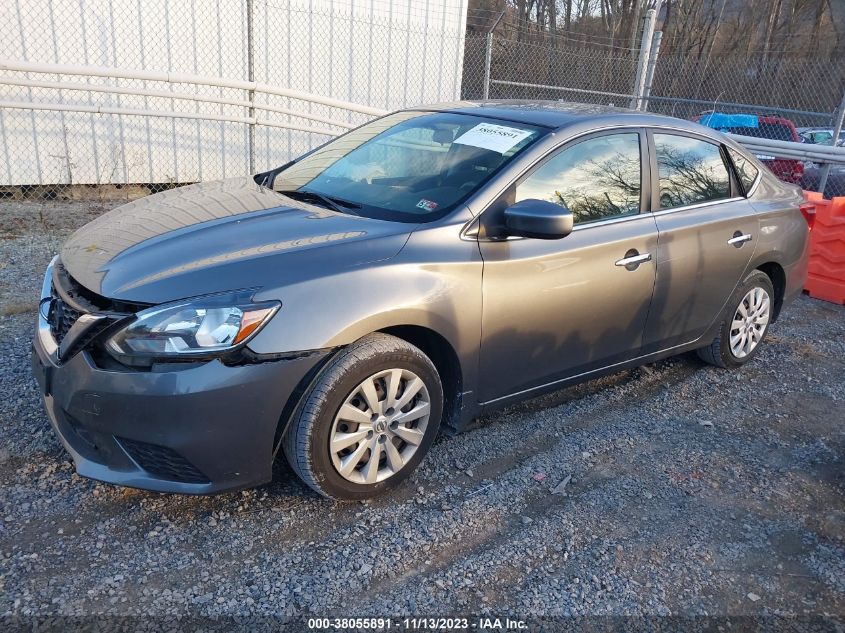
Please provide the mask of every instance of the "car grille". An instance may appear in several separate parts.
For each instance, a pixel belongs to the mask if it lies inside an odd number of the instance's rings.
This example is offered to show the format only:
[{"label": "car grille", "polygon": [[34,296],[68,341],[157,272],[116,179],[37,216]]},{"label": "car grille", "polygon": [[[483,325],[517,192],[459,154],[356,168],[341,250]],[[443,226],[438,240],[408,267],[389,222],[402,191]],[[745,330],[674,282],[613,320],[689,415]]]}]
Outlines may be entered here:
[{"label": "car grille", "polygon": [[[126,304],[118,304],[92,292],[73,279],[59,261],[57,262],[51,284],[51,300],[47,318],[53,337],[60,346],[70,330],[82,315],[90,313],[119,313],[132,310],[133,306]],[[73,342],[72,349],[64,350],[67,357],[86,346],[114,321],[111,318],[90,324],[77,340]]]},{"label": "car grille", "polygon": [[67,334],[70,329],[83,313],[73,308],[60,299],[54,289],[53,296],[48,317],[51,332],[57,343],[60,344]]},{"label": "car grille", "polygon": [[157,477],[167,480],[188,483],[210,483],[209,479],[199,470],[179,453],[170,448],[119,437],[116,438],[129,455],[143,470]]}]

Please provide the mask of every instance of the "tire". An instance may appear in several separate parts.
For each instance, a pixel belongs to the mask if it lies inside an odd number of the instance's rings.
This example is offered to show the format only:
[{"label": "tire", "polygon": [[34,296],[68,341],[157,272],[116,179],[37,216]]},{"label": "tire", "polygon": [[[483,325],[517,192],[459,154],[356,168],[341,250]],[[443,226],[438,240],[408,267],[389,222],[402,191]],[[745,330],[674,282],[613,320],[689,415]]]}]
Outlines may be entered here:
[{"label": "tire", "polygon": [[[437,370],[431,361],[420,349],[401,339],[380,332],[363,337],[338,353],[318,376],[295,413],[283,441],[284,452],[292,468],[305,483],[322,495],[339,500],[359,500],[374,497],[398,486],[411,474],[426,454],[438,432],[443,410],[443,390]],[[349,441],[353,442],[338,451],[331,450]],[[393,391],[394,398],[390,401],[388,391]],[[398,404],[395,411],[390,403]]]},{"label": "tire", "polygon": [[[741,366],[749,361],[758,353],[773,316],[775,297],[772,282],[766,274],[758,270],[753,270],[735,290],[728,302],[717,337],[707,346],[697,350],[699,357],[705,362],[723,368],[733,368]],[[735,337],[734,341],[745,341],[745,346],[736,342],[732,345],[732,332]],[[762,315],[763,304],[765,304],[765,320]],[[744,316],[740,311],[744,309],[749,316]],[[753,329],[749,319],[754,321]],[[758,306],[753,309],[752,304]],[[761,314],[754,318],[757,313]]]}]

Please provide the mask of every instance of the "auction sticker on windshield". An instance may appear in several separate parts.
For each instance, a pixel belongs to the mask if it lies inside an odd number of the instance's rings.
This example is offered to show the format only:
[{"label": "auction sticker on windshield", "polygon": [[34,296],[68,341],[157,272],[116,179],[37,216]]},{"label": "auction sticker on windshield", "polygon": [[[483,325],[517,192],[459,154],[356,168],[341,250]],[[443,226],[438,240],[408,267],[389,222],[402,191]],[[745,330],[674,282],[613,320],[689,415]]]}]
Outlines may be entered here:
[{"label": "auction sticker on windshield", "polygon": [[422,209],[426,211],[433,211],[439,206],[437,202],[423,198],[417,203],[416,207]]},{"label": "auction sticker on windshield", "polygon": [[489,123],[482,123],[475,126],[453,141],[454,143],[482,148],[504,154],[521,141],[531,135],[532,131]]}]

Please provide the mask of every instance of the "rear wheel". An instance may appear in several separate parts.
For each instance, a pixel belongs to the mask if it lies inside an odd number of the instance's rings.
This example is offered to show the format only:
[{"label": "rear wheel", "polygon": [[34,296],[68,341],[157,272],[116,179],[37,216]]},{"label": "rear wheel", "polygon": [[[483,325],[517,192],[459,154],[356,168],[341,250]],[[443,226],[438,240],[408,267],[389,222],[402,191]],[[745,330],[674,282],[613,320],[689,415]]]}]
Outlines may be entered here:
[{"label": "rear wheel", "polygon": [[321,374],[292,421],[284,439],[284,451],[293,468],[306,483],[322,495],[338,499],[362,499],[377,495],[396,486],[409,476],[423,458],[437,433],[442,413],[443,401],[442,387],[435,367],[422,351],[403,340],[384,334],[373,334],[361,339],[339,353]]},{"label": "rear wheel", "polygon": [[711,344],[698,350],[698,355],[706,362],[723,368],[740,366],[746,363],[756,354],[772,320],[774,301],[774,292],[771,280],[765,273],[755,270],[749,274],[735,291],[730,300],[718,335]]}]

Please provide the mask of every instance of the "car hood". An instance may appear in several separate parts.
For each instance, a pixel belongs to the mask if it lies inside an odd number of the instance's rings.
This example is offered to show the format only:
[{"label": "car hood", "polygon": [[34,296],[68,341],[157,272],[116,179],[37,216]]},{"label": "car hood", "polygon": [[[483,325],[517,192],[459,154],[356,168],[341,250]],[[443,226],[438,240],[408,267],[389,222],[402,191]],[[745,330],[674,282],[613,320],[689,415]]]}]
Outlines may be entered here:
[{"label": "car hood", "polygon": [[74,233],[60,251],[61,262],[75,280],[93,292],[112,299],[142,303],[160,303],[192,296],[248,288],[277,287],[316,275],[326,274],[395,256],[406,242],[414,225],[362,218],[295,201],[255,183],[251,177],[244,177],[186,186],[142,198],[106,213]]}]

